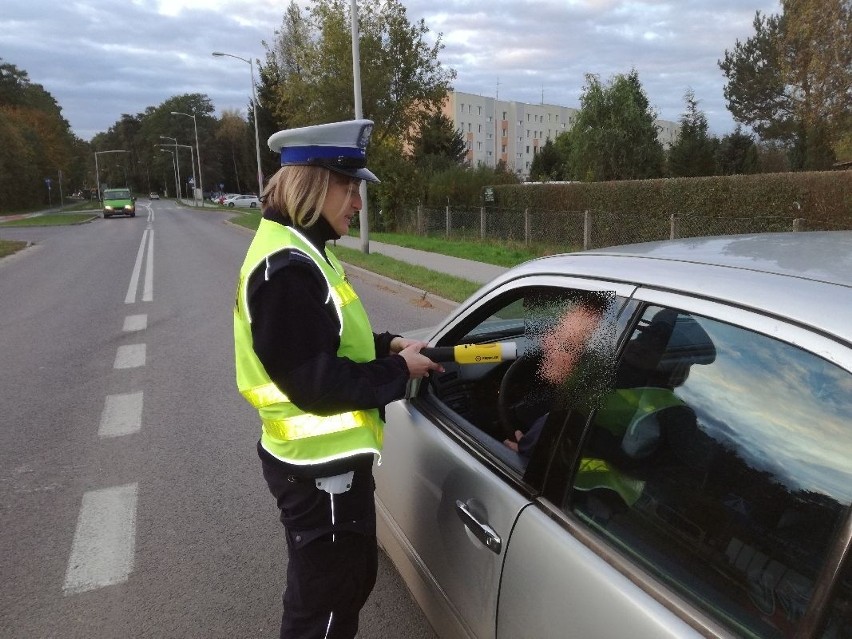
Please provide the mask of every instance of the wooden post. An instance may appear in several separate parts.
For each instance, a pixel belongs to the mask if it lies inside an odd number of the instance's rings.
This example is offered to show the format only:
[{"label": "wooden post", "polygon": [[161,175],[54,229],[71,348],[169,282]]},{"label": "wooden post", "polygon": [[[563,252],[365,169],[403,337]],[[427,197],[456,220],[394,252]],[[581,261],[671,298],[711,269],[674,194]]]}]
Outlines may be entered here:
[{"label": "wooden post", "polygon": [[480,235],[482,240],[485,240],[486,236],[486,210],[484,206],[480,208]]},{"label": "wooden post", "polygon": [[448,239],[450,238],[451,222],[451,216],[449,203],[446,207],[446,238]]},{"label": "wooden post", "polygon": [[531,242],[531,222],[528,208],[525,208],[524,213],[524,231],[525,245],[528,246]]},{"label": "wooden post", "polygon": [[591,247],[591,234],[592,216],[590,210],[584,210],[584,225],[583,246],[583,250],[589,250]]},{"label": "wooden post", "polygon": [[677,219],[677,214],[670,214],[670,239],[672,240],[678,238]]}]

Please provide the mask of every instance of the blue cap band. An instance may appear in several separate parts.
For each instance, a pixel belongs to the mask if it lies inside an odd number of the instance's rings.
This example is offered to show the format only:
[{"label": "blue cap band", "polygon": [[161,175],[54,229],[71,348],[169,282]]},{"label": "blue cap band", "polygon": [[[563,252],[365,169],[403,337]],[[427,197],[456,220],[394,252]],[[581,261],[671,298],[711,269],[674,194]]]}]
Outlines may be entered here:
[{"label": "blue cap band", "polygon": [[281,152],[281,164],[318,164],[335,163],[342,158],[346,164],[352,164],[351,160],[366,162],[366,155],[363,149],[348,147],[324,146],[302,146],[298,147],[282,147]]}]

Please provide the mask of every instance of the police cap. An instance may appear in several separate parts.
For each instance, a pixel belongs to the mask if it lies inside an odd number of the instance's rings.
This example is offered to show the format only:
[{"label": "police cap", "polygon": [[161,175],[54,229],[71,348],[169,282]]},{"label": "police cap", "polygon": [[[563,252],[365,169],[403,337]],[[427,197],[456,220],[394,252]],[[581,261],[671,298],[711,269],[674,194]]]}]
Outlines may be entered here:
[{"label": "police cap", "polygon": [[373,121],[360,119],[284,130],[278,132],[269,137],[268,144],[271,150],[281,154],[281,166],[298,165],[321,166],[341,174],[371,182],[379,182],[378,178],[366,167],[366,149],[373,127]]}]

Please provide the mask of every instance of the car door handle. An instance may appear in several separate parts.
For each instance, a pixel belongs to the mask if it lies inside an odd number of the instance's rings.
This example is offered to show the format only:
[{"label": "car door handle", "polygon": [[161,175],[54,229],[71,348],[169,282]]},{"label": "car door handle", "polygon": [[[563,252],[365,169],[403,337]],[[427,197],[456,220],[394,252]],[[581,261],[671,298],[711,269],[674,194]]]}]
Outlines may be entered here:
[{"label": "car door handle", "polygon": [[494,529],[486,523],[482,522],[473,514],[465,503],[460,500],[456,500],[456,509],[459,516],[467,528],[487,547],[498,555],[502,546],[501,539]]}]

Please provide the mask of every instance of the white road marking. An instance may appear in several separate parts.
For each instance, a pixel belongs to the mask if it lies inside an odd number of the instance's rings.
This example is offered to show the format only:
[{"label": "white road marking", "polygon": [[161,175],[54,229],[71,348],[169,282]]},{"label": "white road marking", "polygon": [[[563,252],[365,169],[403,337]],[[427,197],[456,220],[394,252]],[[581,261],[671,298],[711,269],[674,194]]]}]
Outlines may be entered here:
[{"label": "white road marking", "polygon": [[106,396],[98,433],[100,438],[115,437],[136,433],[141,429],[143,402],[143,391],[133,393],[109,395]]},{"label": "white road marking", "polygon": [[65,595],[80,593],[127,581],[133,569],[135,545],[136,511],[138,491],[138,483],[87,492],[83,497],[63,589]]},{"label": "white road marking", "polygon": [[154,232],[151,228],[148,238],[148,244],[147,261],[143,294],[142,301],[152,301],[153,297],[153,252]]},{"label": "white road marking", "polygon": [[143,233],[142,239],[138,250],[134,267],[126,295],[125,302],[126,304],[135,303],[136,299],[136,292],[138,285],[139,274],[140,274],[145,244],[149,231],[147,228]]},{"label": "white road marking", "polygon": [[123,328],[123,331],[127,332],[131,332],[145,330],[147,326],[147,314],[139,314],[137,315],[132,315],[125,317]]},{"label": "white road marking", "polygon": [[146,361],[146,344],[140,344],[124,345],[118,347],[114,364],[114,369],[124,369],[144,366]]}]

